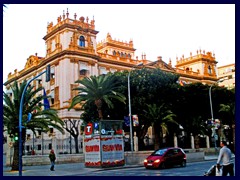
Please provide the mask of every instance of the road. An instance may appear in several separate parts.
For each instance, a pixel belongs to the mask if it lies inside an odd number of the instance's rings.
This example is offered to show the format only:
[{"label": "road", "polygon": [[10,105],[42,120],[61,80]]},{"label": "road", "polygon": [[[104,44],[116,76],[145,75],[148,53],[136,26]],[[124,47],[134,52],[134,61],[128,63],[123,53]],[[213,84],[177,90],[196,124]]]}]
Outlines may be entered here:
[{"label": "road", "polygon": [[[102,168],[86,168],[83,163],[59,164],[56,165],[56,171],[49,171],[50,165],[32,166],[23,166],[23,176],[202,176],[210,167],[216,163],[216,157],[208,157],[208,159],[204,161],[198,162],[187,163],[187,167],[177,167],[165,169],[146,169],[141,165],[128,166],[115,168],[106,169]],[[18,176],[18,171],[10,172],[11,167],[7,167],[3,165],[3,176]],[[232,160],[235,165],[235,156]],[[2,161],[5,162],[5,154]]]},{"label": "road", "polygon": [[72,176],[203,176],[203,175],[212,165],[216,163],[216,160],[212,160],[210,161],[204,161],[200,162],[188,163],[186,167],[176,167],[164,169],[146,169],[143,167],[126,168],[120,169],[104,170],[94,171],[86,173],[83,172],[74,174],[70,175]]}]

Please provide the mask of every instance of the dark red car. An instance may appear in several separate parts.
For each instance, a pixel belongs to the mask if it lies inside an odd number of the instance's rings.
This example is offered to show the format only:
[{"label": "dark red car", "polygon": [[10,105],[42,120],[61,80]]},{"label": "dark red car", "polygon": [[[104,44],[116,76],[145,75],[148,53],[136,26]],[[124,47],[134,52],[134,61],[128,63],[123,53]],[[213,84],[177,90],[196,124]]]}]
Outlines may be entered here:
[{"label": "dark red car", "polygon": [[144,160],[144,164],[145,168],[164,168],[176,165],[180,165],[183,167],[187,166],[186,165],[186,156],[185,152],[180,148],[171,147],[167,148],[159,149],[155,151],[149,156]]}]

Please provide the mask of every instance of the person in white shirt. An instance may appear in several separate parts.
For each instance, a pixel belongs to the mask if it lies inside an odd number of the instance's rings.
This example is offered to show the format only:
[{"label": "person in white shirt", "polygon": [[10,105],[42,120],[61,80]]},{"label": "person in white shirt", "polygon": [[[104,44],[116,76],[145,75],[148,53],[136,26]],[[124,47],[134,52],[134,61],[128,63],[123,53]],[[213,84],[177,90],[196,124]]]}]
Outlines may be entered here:
[{"label": "person in white shirt", "polygon": [[221,147],[218,158],[217,162],[217,166],[219,169],[220,165],[220,162],[222,162],[223,169],[222,170],[222,176],[227,176],[229,174],[230,176],[234,176],[234,167],[233,163],[230,162],[232,153],[230,149],[226,146],[226,141],[221,141],[220,145]]}]

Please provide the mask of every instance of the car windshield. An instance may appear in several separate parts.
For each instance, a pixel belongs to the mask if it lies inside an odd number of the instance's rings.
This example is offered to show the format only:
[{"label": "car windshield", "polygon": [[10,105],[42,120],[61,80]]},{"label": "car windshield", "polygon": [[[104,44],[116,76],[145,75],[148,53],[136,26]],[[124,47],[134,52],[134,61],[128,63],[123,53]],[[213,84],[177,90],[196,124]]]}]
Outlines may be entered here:
[{"label": "car windshield", "polygon": [[162,156],[167,150],[168,149],[160,149],[152,153],[152,155]]}]

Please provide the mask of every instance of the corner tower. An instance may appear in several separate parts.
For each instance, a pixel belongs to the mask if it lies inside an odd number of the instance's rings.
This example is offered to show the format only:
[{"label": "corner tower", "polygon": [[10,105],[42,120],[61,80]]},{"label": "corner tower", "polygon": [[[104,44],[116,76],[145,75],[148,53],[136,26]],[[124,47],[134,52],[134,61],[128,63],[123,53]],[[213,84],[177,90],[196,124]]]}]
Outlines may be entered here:
[{"label": "corner tower", "polygon": [[177,59],[176,57],[176,69],[185,71],[186,74],[195,74],[199,77],[203,84],[204,83],[211,83],[216,81],[217,79],[217,70],[216,66],[217,62],[215,59],[215,55],[210,52],[206,52],[205,54],[205,50],[202,51],[201,49],[196,51],[198,53],[197,54],[193,56],[191,51],[190,53],[190,57],[186,58],[185,59],[183,54],[179,61],[178,57]]},{"label": "corner tower", "polygon": [[53,26],[52,22],[48,24],[47,29],[47,34],[43,39],[45,40],[46,46],[46,58],[50,57],[60,52],[67,50],[81,53],[85,53],[96,54],[96,36],[98,32],[98,31],[95,30],[95,23],[94,19],[89,22],[89,18],[87,16],[86,19],[82,16],[78,19],[77,20],[77,16],[76,12],[74,15],[74,19],[70,19],[68,9],[65,15],[65,12],[57,18],[57,24]]}]

